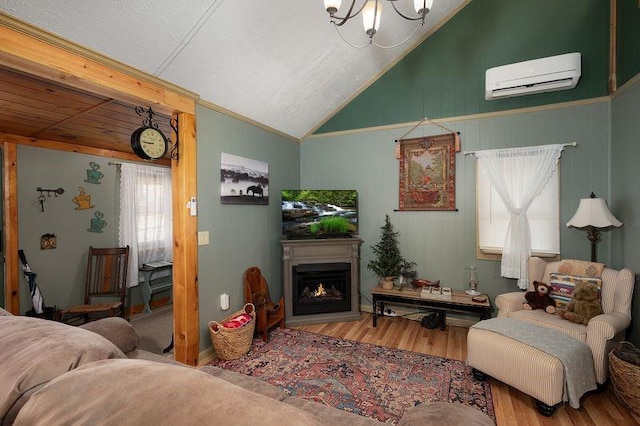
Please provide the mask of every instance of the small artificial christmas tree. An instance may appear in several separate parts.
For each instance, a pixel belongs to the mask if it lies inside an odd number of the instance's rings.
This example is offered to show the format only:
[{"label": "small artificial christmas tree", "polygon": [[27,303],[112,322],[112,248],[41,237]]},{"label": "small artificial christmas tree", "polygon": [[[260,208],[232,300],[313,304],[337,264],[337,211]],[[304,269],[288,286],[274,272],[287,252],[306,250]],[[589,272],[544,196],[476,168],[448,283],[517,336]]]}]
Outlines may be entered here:
[{"label": "small artificial christmas tree", "polygon": [[381,228],[382,232],[380,242],[374,246],[371,247],[376,258],[368,263],[367,268],[374,272],[377,276],[384,279],[389,278],[390,282],[402,272],[402,264],[407,263],[402,257],[398,245],[397,238],[400,234],[394,230],[393,226],[390,221],[388,215],[386,215],[385,224]]}]

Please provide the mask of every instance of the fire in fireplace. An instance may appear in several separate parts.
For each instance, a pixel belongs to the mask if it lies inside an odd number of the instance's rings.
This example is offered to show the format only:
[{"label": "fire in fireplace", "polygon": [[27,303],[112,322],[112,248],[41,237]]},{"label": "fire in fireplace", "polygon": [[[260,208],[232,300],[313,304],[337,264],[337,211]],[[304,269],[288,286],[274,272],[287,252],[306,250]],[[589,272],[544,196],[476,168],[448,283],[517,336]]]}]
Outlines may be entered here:
[{"label": "fire in fireplace", "polygon": [[292,267],[293,298],[293,315],[303,315],[346,311],[350,311],[351,301],[351,263],[320,263],[318,264],[301,264]]}]

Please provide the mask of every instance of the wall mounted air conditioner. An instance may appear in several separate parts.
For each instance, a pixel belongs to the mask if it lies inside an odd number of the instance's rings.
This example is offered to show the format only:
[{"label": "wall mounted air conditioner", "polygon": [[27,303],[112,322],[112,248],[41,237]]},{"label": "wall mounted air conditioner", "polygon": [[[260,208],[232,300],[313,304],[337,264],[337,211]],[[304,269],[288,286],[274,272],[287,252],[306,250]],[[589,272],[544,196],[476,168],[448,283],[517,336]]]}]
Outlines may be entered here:
[{"label": "wall mounted air conditioner", "polygon": [[495,67],[487,70],[485,76],[485,100],[498,99],[529,94],[570,89],[576,86],[581,75],[581,53],[569,53],[565,54],[515,63],[507,65]]}]

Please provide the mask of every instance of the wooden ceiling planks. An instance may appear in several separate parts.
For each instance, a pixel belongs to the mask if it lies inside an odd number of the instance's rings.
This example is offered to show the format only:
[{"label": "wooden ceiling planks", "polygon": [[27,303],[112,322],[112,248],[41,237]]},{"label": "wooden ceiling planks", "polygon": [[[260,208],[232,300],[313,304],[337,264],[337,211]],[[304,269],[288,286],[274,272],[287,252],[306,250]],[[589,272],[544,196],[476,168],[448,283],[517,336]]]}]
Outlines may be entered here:
[{"label": "wooden ceiling planks", "polygon": [[[65,86],[39,77],[24,74],[18,71],[0,67],[0,133],[14,134],[19,136],[71,143],[102,149],[107,149],[131,154],[130,137],[134,130],[141,126],[144,118],[135,114],[135,107],[112,99]],[[162,132],[169,137],[171,133],[170,118],[164,115],[156,114],[154,120]]]}]

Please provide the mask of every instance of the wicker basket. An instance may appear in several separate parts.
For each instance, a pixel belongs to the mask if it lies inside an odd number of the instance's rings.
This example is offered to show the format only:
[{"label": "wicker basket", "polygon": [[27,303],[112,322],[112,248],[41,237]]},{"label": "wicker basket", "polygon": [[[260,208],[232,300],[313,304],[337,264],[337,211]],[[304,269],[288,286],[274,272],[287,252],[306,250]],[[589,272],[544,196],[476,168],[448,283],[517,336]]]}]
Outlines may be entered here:
[{"label": "wicker basket", "polygon": [[640,388],[638,385],[640,382],[640,366],[628,362],[617,357],[614,353],[615,348],[608,354],[609,362],[609,367],[611,379],[616,396],[618,400],[635,414],[640,416]]},{"label": "wicker basket", "polygon": [[[253,304],[246,303],[242,310],[236,312],[227,317],[219,323],[215,321],[209,321],[208,326],[211,341],[217,357],[223,360],[234,360],[239,358],[246,354],[251,347],[255,326],[255,308]],[[234,317],[246,313],[251,314],[251,320],[240,328],[228,328],[221,325]]]}]

